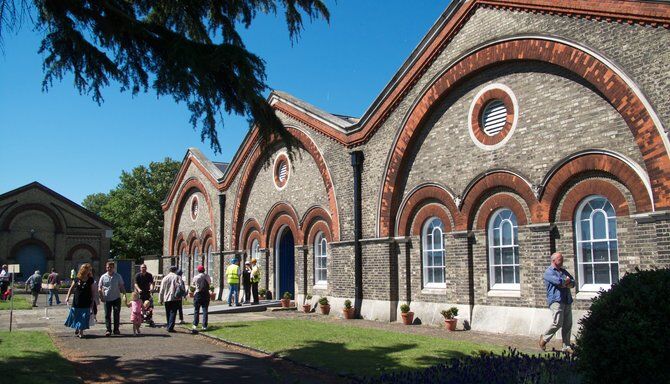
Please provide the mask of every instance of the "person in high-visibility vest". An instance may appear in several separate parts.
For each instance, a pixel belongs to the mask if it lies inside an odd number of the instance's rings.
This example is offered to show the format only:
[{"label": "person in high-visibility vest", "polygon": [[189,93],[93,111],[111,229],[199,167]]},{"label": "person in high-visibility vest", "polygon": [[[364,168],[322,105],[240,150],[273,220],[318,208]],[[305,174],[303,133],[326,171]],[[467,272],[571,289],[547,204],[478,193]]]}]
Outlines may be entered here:
[{"label": "person in high-visibility vest", "polygon": [[259,298],[258,287],[261,277],[261,272],[259,267],[258,267],[256,258],[251,258],[251,265],[252,266],[251,273],[251,288],[252,296],[253,300],[252,305],[259,304]]},{"label": "person in high-visibility vest", "polygon": [[239,289],[240,278],[239,273],[239,266],[237,263],[237,259],[231,259],[231,264],[227,268],[225,274],[227,282],[229,285],[229,289],[228,302],[229,306],[232,306],[232,299],[234,296],[235,305],[240,306],[238,297]]}]

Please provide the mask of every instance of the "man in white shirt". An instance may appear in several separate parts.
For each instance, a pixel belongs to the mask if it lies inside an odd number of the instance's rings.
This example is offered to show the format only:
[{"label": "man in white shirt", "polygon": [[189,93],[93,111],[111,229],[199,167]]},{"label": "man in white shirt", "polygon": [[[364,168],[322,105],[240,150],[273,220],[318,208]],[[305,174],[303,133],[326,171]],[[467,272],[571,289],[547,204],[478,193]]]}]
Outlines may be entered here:
[{"label": "man in white shirt", "polygon": [[113,332],[116,336],[120,334],[119,326],[120,322],[121,296],[125,294],[125,287],[121,275],[115,273],[115,262],[107,262],[106,267],[107,272],[101,276],[98,283],[98,287],[100,298],[104,302],[106,331],[105,336],[109,336],[112,332],[111,316],[113,311]]},{"label": "man in white shirt", "polygon": [[203,265],[199,265],[198,268],[198,274],[194,276],[192,286],[195,287],[194,300],[194,318],[193,322],[192,333],[197,333],[196,329],[199,322],[200,307],[202,309],[203,315],[202,328],[203,332],[207,330],[208,318],[208,308],[210,301],[210,293],[211,279],[209,275],[205,273],[205,269]]}]

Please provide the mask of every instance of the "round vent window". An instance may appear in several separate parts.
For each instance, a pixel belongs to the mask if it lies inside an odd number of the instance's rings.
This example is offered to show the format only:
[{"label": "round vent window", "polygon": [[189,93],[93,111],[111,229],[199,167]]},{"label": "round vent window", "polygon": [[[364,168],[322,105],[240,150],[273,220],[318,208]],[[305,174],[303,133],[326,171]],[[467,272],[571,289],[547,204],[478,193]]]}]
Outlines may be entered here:
[{"label": "round vent window", "polygon": [[283,189],[287,182],[289,177],[290,170],[289,163],[288,159],[285,154],[280,154],[275,161],[274,172],[274,181],[277,188]]},{"label": "round vent window", "polygon": [[469,118],[470,135],[474,143],[479,147],[486,150],[491,150],[499,148],[509,140],[515,128],[518,114],[518,106],[516,98],[510,88],[502,84],[491,84],[479,91],[471,104]]},{"label": "round vent window", "polygon": [[507,115],[508,113],[504,103],[500,100],[493,100],[487,103],[482,114],[482,118],[481,125],[485,133],[489,136],[494,136],[502,131],[506,123]]}]

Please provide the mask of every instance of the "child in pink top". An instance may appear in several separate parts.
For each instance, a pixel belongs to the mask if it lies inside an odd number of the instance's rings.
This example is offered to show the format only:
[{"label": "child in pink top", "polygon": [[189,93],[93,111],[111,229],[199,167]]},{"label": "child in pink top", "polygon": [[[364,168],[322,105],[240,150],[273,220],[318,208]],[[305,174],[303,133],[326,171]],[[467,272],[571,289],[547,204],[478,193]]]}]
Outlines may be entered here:
[{"label": "child in pink top", "polygon": [[125,304],[131,309],[131,315],[130,320],[133,325],[133,335],[136,336],[140,334],[140,326],[142,322],[142,302],[139,297],[139,295],[135,290],[131,296],[131,301]]}]

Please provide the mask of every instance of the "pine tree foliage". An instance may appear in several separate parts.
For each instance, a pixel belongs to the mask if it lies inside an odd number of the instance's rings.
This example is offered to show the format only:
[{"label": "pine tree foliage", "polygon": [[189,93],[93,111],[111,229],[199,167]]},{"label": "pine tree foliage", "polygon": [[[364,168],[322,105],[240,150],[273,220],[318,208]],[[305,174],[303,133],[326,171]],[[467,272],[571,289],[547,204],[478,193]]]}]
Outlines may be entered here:
[{"label": "pine tree foliage", "polygon": [[157,1],[135,0],[0,0],[0,38],[4,30],[14,31],[27,16],[44,35],[39,50],[44,56],[43,68],[45,74],[42,86],[45,90],[68,74],[74,75],[74,84],[80,93],[89,95],[98,103],[104,102],[102,90],[113,82],[119,83],[122,90],[135,94],[153,89],[158,96],[172,96],[176,102],[185,102],[191,114],[190,122],[194,129],[200,128],[202,142],[207,141],[215,152],[221,152],[216,125],[223,125],[222,112],[239,114],[247,117],[250,123],[258,125],[262,147],[275,135],[291,147],[293,141],[264,97],[263,92],[267,90],[264,60],[247,50],[237,29],[248,28],[258,14],[283,12],[291,40],[296,41],[304,27],[304,18],[329,20],[329,12],[321,0],[169,0]]}]

